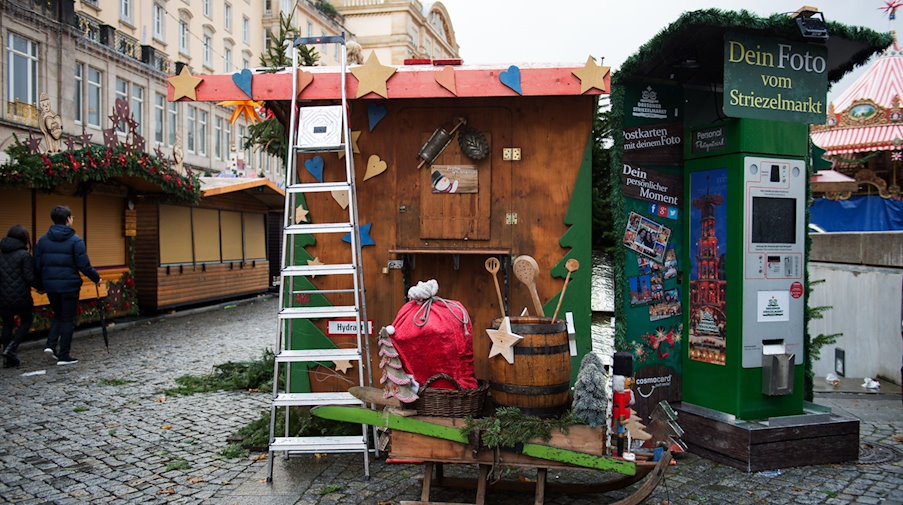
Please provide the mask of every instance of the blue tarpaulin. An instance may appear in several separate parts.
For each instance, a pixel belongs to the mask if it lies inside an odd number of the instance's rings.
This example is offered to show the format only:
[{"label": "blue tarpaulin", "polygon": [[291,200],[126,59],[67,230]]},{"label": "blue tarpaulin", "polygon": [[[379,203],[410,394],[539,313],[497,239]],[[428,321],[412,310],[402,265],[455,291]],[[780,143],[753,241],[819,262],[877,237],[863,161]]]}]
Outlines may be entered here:
[{"label": "blue tarpaulin", "polygon": [[811,222],[830,232],[883,231],[903,230],[903,201],[892,199],[885,199],[878,196],[866,196],[852,198],[846,201],[833,201],[823,198],[814,201],[810,209]]}]

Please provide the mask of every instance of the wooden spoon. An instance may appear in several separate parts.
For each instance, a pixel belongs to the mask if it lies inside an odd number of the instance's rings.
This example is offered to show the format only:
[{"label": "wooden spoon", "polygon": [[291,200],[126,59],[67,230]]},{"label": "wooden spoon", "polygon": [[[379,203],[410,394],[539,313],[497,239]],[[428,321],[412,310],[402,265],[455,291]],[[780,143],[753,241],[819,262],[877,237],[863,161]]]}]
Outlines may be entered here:
[{"label": "wooden spoon", "polygon": [[579,269],[579,261],[575,259],[570,259],[566,262],[565,267],[568,273],[567,273],[557,306],[552,318],[553,323],[557,319],[568,285],[572,273]]},{"label": "wooden spoon", "polygon": [[536,313],[539,317],[545,317],[542,305],[536,289],[536,283],[539,273],[539,267],[535,259],[526,255],[516,257],[513,263],[513,271],[518,280],[525,284],[529,289]]},{"label": "wooden spoon", "polygon": [[500,268],[500,262],[498,258],[492,257],[485,260],[485,268],[492,274],[498,299],[499,307],[502,319],[506,317],[504,304],[497,276],[497,274]]}]

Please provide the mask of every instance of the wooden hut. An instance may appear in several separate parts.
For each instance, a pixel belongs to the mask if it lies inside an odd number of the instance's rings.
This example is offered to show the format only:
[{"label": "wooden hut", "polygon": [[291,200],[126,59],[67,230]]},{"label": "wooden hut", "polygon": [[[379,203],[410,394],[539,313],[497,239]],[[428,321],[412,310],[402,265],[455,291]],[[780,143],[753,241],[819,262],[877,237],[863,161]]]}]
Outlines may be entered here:
[{"label": "wooden hut", "polygon": [[[360,221],[369,232],[364,241],[363,256],[368,317],[376,328],[390,324],[406,299],[407,287],[421,280],[437,279],[440,297],[458,300],[468,309],[473,321],[477,377],[486,377],[490,342],[484,330],[500,315],[493,279],[483,266],[487,257],[499,257],[504,268],[499,278],[505,297],[506,313],[517,315],[527,306],[535,314],[528,289],[511,275],[511,259],[519,255],[533,255],[541,269],[536,285],[547,315],[552,316],[567,273],[563,263],[575,257],[583,267],[573,275],[561,313],[572,312],[579,356],[590,349],[591,133],[598,95],[609,90],[608,70],[590,59],[583,67],[475,67],[431,64],[387,67],[371,56],[366,65],[351,66],[347,82]],[[336,67],[311,67],[299,73],[300,106],[335,104],[340,97],[340,73]],[[291,72],[253,75],[252,98],[287,110],[293,87]],[[321,169],[324,180],[344,180],[344,161],[336,154],[300,155],[296,169],[302,182],[313,182]],[[248,100],[231,75],[196,76],[194,87],[198,101]],[[422,163],[417,154],[439,127],[450,133],[461,118],[467,121],[457,131],[466,133],[467,142],[452,135],[450,145],[431,163]],[[340,236],[320,238],[305,247],[310,256],[324,263],[337,263],[348,257]],[[329,197],[307,202],[310,222],[340,222],[345,211]],[[350,340],[341,335],[329,335],[336,347],[348,346]],[[329,279],[314,278],[317,289],[329,289]],[[316,325],[324,336],[329,333],[326,320]],[[485,158],[471,151],[485,145]],[[469,141],[478,145],[461,149]]]},{"label": "wooden hut", "polygon": [[271,181],[263,178],[224,178],[202,177],[200,181],[202,196],[198,205],[170,203],[150,197],[138,199],[136,204],[138,233],[136,239],[135,277],[138,287],[138,302],[143,311],[154,311],[267,291],[271,285],[270,264],[267,242],[267,223],[274,209],[283,210],[285,193]]},{"label": "wooden hut", "polygon": [[[78,312],[79,323],[88,323],[99,319],[98,297],[102,298],[107,318],[138,313],[136,284],[132,270],[135,253],[136,218],[135,203],[141,198],[150,197],[190,203],[198,198],[196,180],[177,173],[161,160],[129,147],[105,147],[90,145],[56,154],[42,154],[18,142],[9,149],[10,161],[0,166],[0,228],[4,233],[12,225],[21,224],[28,228],[34,242],[51,227],[50,212],[55,206],[66,205],[72,209],[74,219],[73,228],[85,241],[89,258],[103,280],[99,290],[90,282],[85,282],[81,291]],[[52,316],[46,296],[33,291],[36,317],[31,329],[40,331],[49,327]]]}]

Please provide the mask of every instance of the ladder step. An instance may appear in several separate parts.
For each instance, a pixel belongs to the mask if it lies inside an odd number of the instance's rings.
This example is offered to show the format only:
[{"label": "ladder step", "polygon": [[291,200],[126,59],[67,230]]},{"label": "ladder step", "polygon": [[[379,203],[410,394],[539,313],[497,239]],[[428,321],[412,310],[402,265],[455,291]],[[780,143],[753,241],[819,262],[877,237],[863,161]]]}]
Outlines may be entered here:
[{"label": "ladder step", "polygon": [[356,289],[339,289],[317,290],[295,290],[290,292],[291,295],[303,295],[305,294],[312,295],[343,294],[351,294],[356,292]]},{"label": "ladder step", "polygon": [[313,453],[326,452],[330,453],[349,452],[361,452],[368,451],[368,445],[363,435],[356,436],[303,437],[276,437],[269,447],[270,452],[285,451],[307,453]]},{"label": "ladder step", "polygon": [[345,40],[344,35],[340,35],[328,36],[324,35],[319,37],[312,36],[308,37],[299,37],[294,40],[294,44],[296,47],[302,45],[313,45],[335,43],[345,45]]},{"label": "ladder step", "polygon": [[349,233],[353,231],[353,224],[349,223],[314,223],[310,224],[295,224],[284,227],[284,232],[287,234],[307,234],[330,233]]},{"label": "ladder step", "polygon": [[300,193],[327,192],[343,190],[348,191],[350,188],[350,183],[343,181],[338,181],[337,182],[307,183],[292,184],[287,186],[285,190],[287,194]]},{"label": "ladder step", "polygon": [[294,148],[298,153],[323,153],[340,152],[344,152],[345,148],[344,144],[338,144],[340,145],[322,146],[311,147],[295,145]]},{"label": "ladder step", "polygon": [[281,270],[282,276],[302,276],[325,275],[348,275],[356,273],[356,267],[352,264],[329,264],[327,265],[312,265],[302,266],[304,265],[286,267]]},{"label": "ladder step", "polygon": [[324,393],[280,393],[273,401],[272,405],[278,407],[303,406],[330,405],[363,405],[363,402],[346,392],[328,392]]},{"label": "ladder step", "polygon": [[314,319],[340,317],[355,317],[358,313],[356,306],[322,306],[320,307],[299,307],[283,308],[279,313],[279,319]]},{"label": "ladder step", "polygon": [[280,363],[295,363],[337,361],[360,361],[362,358],[360,351],[356,348],[347,348],[345,349],[320,349],[298,350],[283,350],[275,356],[276,361]]}]

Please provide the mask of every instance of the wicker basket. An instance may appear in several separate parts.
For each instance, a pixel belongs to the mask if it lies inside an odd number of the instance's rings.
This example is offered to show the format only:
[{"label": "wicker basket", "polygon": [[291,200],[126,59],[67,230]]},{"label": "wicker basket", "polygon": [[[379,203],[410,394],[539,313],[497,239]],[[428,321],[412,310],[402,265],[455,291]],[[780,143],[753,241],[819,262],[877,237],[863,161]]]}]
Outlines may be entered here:
[{"label": "wicker basket", "polygon": [[[482,411],[489,385],[487,381],[478,381],[478,387],[472,390],[462,389],[459,383],[452,377],[446,374],[438,374],[429,378],[418,393],[419,397],[413,404],[419,415],[445,417],[457,417],[478,416]],[[450,382],[459,389],[454,390],[430,388],[431,383],[442,378]]]}]

